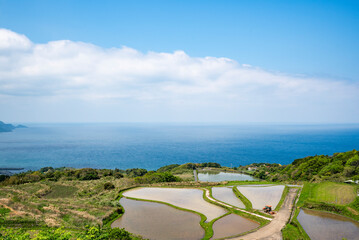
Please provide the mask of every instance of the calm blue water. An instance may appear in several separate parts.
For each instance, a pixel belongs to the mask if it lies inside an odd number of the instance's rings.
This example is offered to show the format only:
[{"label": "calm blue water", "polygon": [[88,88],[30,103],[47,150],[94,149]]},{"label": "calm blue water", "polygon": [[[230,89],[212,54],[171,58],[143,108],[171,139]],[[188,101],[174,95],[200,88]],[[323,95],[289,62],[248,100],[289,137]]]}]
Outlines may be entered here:
[{"label": "calm blue water", "polygon": [[217,162],[226,166],[232,166],[245,165],[254,162],[265,162],[286,164],[291,163],[294,159],[317,154],[326,154],[330,155],[337,152],[359,149],[359,125],[234,125],[230,126],[210,125],[142,124],[26,124],[30,127],[26,129],[18,129],[10,133],[0,133],[0,167],[23,167],[27,169],[37,169],[45,166],[62,167],[60,166],[106,168],[117,168],[124,169],[137,167],[151,169],[156,169],[164,165],[175,163],[198,162]]}]

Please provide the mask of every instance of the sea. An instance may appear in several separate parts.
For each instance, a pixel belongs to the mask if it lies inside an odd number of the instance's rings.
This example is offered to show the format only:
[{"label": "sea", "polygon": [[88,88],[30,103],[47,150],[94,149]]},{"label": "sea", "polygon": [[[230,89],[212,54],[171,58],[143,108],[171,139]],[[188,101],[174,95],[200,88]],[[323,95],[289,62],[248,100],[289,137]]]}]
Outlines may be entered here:
[{"label": "sea", "polygon": [[29,123],[27,128],[20,128],[8,133],[0,133],[0,168],[23,168],[27,170],[36,170],[45,166],[60,167],[126,169],[131,168],[142,168],[153,170],[168,164],[181,164],[189,162],[217,162],[224,166],[233,167],[261,162],[270,163],[288,164],[296,159],[314,155],[331,155],[336,152],[341,152],[355,149],[359,150],[359,124],[336,124],[329,125],[307,124],[183,124],[145,123],[63,123],[59,124]]}]

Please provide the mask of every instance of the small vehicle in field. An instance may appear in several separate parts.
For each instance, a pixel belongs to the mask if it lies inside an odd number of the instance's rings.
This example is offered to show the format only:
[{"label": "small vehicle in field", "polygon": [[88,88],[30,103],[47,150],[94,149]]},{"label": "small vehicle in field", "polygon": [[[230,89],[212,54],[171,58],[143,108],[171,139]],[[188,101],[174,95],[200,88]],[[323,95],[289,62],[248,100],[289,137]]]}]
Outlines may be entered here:
[{"label": "small vehicle in field", "polygon": [[273,211],[272,210],[272,206],[268,205],[266,205],[263,209],[264,212],[272,215],[276,213]]}]

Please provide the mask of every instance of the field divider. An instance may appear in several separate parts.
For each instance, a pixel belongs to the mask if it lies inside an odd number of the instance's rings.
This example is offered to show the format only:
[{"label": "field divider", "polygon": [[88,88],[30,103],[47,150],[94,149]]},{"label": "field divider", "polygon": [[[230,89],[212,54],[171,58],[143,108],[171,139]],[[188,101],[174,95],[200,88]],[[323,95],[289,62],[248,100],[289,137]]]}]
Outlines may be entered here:
[{"label": "field divider", "polygon": [[210,200],[218,204],[231,209],[236,209],[234,210],[240,211],[244,213],[249,214],[253,216],[261,218],[266,220],[271,221],[274,219],[267,217],[254,213],[238,208],[225,203],[221,202],[217,200],[212,197],[211,197],[209,189],[204,188],[206,197]]}]

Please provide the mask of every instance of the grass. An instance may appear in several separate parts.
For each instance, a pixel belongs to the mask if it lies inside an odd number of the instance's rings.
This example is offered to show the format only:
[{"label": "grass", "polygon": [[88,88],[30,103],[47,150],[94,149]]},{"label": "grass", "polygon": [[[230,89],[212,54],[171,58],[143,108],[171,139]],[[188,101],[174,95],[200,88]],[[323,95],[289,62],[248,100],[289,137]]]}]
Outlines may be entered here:
[{"label": "grass", "polygon": [[50,192],[43,197],[48,198],[68,198],[74,196],[74,195],[78,189],[78,188],[71,186],[55,184],[50,187]]},{"label": "grass", "polygon": [[280,211],[279,210],[281,207],[289,191],[289,187],[287,186],[285,186],[285,187],[282,194],[281,198],[276,207],[274,210],[276,211]]},{"label": "grass", "polygon": [[322,182],[322,183],[313,184],[309,185],[310,187],[306,190],[310,191],[306,194],[308,194],[308,199],[312,201],[329,203],[341,205],[345,205],[350,203],[353,202],[356,196],[356,190],[354,186],[349,184],[341,183],[326,182]]},{"label": "grass", "polygon": [[[95,226],[103,224],[103,219],[109,216],[117,210],[119,206],[116,200],[119,191],[124,188],[135,185],[134,180],[125,178],[117,179],[110,177],[97,180],[85,181],[79,181],[61,180],[57,182],[47,181],[17,185],[0,187],[0,193],[3,193],[0,201],[2,205],[12,209],[5,221],[0,225],[9,226],[13,226],[16,222],[16,226],[36,228],[37,227],[53,227],[62,226],[68,229],[84,229],[86,225]],[[104,182],[111,182],[115,185],[115,189],[104,190]]]},{"label": "grass", "polygon": [[306,234],[304,230],[301,230],[301,226],[294,222],[291,223],[286,225],[282,230],[282,234],[283,240],[310,240],[309,236]]},{"label": "grass", "polygon": [[242,202],[245,206],[246,210],[251,211],[253,210],[252,203],[239,191],[237,187],[233,187],[232,189],[234,193]]}]

